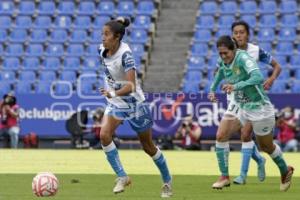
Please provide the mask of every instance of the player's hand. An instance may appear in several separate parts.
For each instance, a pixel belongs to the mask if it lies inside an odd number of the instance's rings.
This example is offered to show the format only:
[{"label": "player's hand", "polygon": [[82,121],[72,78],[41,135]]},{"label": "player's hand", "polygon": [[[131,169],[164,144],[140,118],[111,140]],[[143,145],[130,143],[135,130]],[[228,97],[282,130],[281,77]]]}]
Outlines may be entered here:
[{"label": "player's hand", "polygon": [[99,92],[104,96],[108,98],[111,98],[111,96],[109,92],[103,88],[99,88]]},{"label": "player's hand", "polygon": [[212,102],[217,102],[218,100],[216,97],[215,93],[214,92],[210,92],[208,95],[208,99]]},{"label": "player's hand", "polygon": [[222,90],[229,94],[234,90],[234,86],[231,84],[224,84],[222,88]]},{"label": "player's hand", "polygon": [[265,90],[269,90],[273,84],[274,80],[274,79],[270,77],[271,78],[269,78],[264,82],[263,87]]}]

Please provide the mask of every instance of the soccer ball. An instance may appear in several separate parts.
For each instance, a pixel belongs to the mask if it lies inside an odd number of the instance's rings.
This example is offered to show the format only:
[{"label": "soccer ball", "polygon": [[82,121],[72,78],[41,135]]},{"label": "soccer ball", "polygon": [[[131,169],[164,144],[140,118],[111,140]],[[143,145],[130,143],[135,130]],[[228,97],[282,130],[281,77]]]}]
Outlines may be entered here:
[{"label": "soccer ball", "polygon": [[56,193],[58,189],[58,184],[59,184],[58,180],[53,173],[49,172],[40,172],[42,173],[38,173],[33,179],[32,184],[32,188],[33,192],[36,196],[41,197],[54,196]]}]

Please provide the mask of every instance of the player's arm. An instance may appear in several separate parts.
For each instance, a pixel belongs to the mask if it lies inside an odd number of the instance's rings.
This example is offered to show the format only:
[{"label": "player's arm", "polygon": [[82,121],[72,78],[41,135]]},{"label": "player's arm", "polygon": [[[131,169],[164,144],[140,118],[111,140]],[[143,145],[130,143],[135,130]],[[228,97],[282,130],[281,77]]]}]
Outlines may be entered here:
[{"label": "player's arm", "polygon": [[212,84],[210,88],[210,93],[208,95],[208,99],[213,102],[216,102],[217,100],[215,93],[217,88],[220,83],[224,78],[224,74],[223,74],[221,69],[219,68],[215,76]]},{"label": "player's arm", "polygon": [[136,83],[135,78],[135,69],[131,69],[126,72],[126,82],[120,89],[115,91],[117,97],[118,96],[126,96],[133,92],[135,92],[136,85],[134,84]]},{"label": "player's arm", "polygon": [[271,76],[265,81],[263,85],[265,90],[269,90],[273,83],[280,74],[281,72],[281,67],[279,63],[267,52],[264,50],[260,48],[259,51],[259,61],[260,61],[267,64],[271,65],[273,69]]}]

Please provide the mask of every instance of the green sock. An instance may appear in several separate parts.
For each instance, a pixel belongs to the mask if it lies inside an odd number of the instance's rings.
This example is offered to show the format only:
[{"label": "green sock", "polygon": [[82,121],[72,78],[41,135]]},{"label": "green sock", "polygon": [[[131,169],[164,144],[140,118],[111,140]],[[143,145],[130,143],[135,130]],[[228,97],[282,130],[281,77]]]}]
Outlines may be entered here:
[{"label": "green sock", "polygon": [[278,167],[280,171],[281,175],[285,175],[287,173],[288,169],[287,165],[285,161],[282,156],[283,155],[279,156],[278,156],[274,158],[272,158],[274,162],[275,162]]}]

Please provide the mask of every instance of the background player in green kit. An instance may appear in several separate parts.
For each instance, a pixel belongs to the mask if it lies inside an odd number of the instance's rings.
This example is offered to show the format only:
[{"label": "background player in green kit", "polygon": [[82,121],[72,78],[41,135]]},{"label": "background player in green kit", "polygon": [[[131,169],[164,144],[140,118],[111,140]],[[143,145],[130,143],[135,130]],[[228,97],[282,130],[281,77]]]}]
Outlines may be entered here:
[{"label": "background player in green kit", "polygon": [[[237,49],[235,41],[229,36],[221,36],[217,42],[217,46],[220,57],[218,61],[219,68],[217,73],[211,86],[211,91],[208,97],[213,102],[217,101],[215,94],[218,84],[224,79],[226,82],[222,88],[226,93],[234,93],[234,99],[239,107],[239,120],[243,126],[252,125],[255,134],[259,145],[262,150],[270,155],[273,160],[280,170],[281,178],[280,191],[286,191],[289,189],[294,169],[290,166],[288,166],[282,156],[281,150],[279,146],[273,143],[273,130],[275,123],[275,113],[272,105],[263,88],[263,77],[254,59],[248,55],[246,51]],[[226,126],[230,129],[231,123],[234,119],[229,116],[225,123],[221,123],[217,132],[216,151],[221,177],[211,186],[215,189],[222,189],[222,188],[230,185],[228,169],[229,144],[230,132],[221,131]],[[226,116],[222,117],[226,119]]]}]

